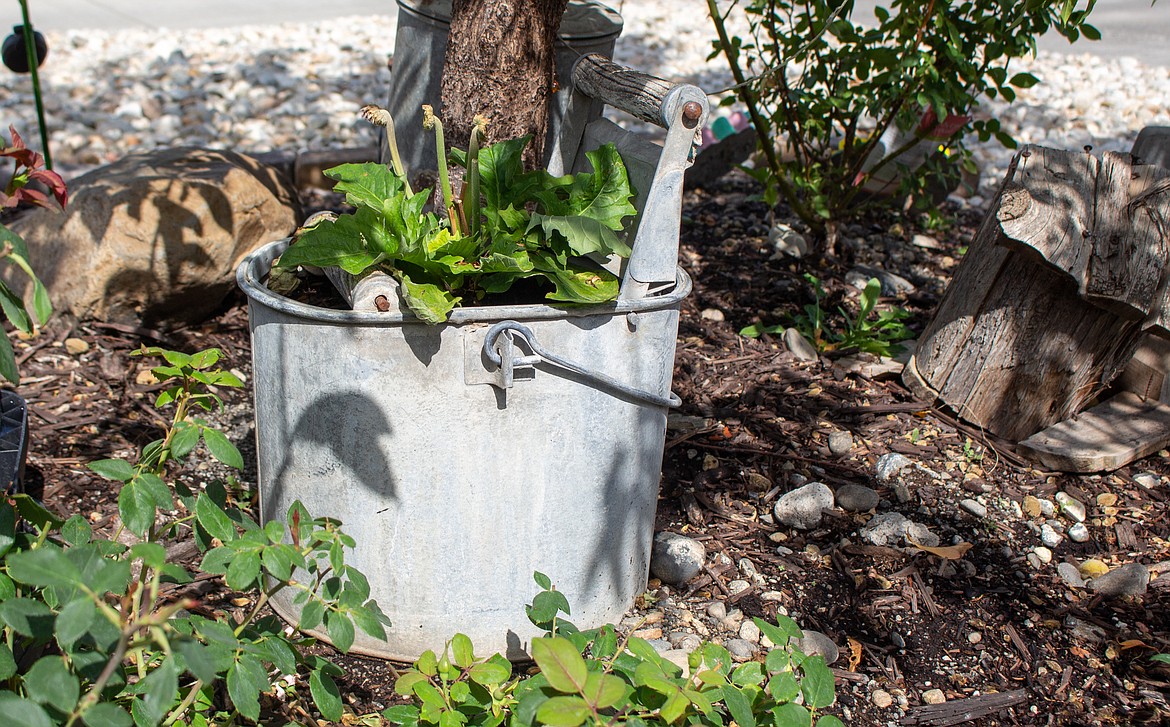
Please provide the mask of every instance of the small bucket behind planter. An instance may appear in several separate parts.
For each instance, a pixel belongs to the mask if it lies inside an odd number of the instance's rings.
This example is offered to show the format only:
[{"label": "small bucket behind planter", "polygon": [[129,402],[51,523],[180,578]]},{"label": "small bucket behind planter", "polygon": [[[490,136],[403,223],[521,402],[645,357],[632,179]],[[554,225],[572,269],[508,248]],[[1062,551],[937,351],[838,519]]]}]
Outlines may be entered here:
[{"label": "small bucket behind planter", "polygon": [[[408,661],[427,649],[440,650],[457,631],[470,635],[478,653],[523,658],[531,638],[541,633],[526,620],[524,607],[538,591],[532,572],[544,572],[569,599],[572,621],[584,629],[620,619],[646,586],[668,408],[679,401],[670,391],[680,304],[692,285],[676,264],[683,170],[706,111],[705,96],[694,86],[675,86],[589,56],[578,63],[572,103],[591,103],[591,95],[669,127],[661,158],[605,121],[562,133],[552,167],[574,166],[599,139],[615,139],[638,189],[642,222],[632,232],[634,254],[624,273],[621,299],[608,305],[572,308],[533,305],[457,308],[445,325],[427,326],[407,314],[330,310],[293,301],[270,291],[263,282],[288,241],[273,242],[250,255],[239,267],[236,279],[249,298],[262,517],[282,520],[293,500],[301,500],[313,515],[337,517],[358,545],[347,561],[367,575],[373,596],[393,623],[385,642],[357,634],[356,651]],[[278,613],[295,624],[300,609],[284,591],[271,602]]]}]

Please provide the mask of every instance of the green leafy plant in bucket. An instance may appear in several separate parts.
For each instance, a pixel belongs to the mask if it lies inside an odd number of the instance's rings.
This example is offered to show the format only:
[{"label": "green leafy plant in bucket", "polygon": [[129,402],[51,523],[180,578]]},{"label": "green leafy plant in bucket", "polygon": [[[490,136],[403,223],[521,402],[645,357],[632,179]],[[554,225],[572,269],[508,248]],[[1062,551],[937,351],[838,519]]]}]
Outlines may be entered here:
[{"label": "green leafy plant in bucket", "polygon": [[498,654],[484,660],[476,657],[469,637],[457,633],[441,656],[428,650],[396,681],[395,690],[413,703],[389,708],[382,714],[389,722],[407,727],[496,727],[505,724],[515,727],[577,727],[581,725],[647,727],[668,725],[764,727],[830,727],[842,727],[838,717],[817,713],[835,703],[835,679],[821,656],[806,656],[792,642],[803,634],[792,619],[780,615],[774,625],[756,617],[755,623],[773,645],[762,660],[736,665],[725,647],[705,643],[689,655],[687,672],[658,653],[648,641],[618,634],[611,625],[582,632],[557,615],[568,612],[568,602],[539,572],[535,579],[542,589],[528,609],[529,618],[549,634],[531,641],[530,651],[537,670],[515,676],[510,663]]},{"label": "green leafy plant in bucket", "polygon": [[382,108],[366,107],[365,116],[387,128],[393,159],[390,167],[375,163],[342,165],[325,171],[356,211],[318,224],[301,234],[279,259],[277,269],[300,266],[337,267],[356,277],[375,269],[387,272],[399,282],[401,295],[410,312],[430,324],[443,322],[457,305],[481,301],[487,295],[507,292],[518,279],[539,278],[550,286],[546,299],[573,304],[601,303],[617,297],[619,280],[597,262],[613,255],[628,257],[631,251],[619,236],[626,218],[635,214],[627,172],[612,143],[587,154],[594,171],[557,177],[542,170],[524,171],[521,158],[529,136],[478,148],[480,133],[473,133],[470,154],[451,149],[450,160],[466,169],[465,185],[459,198],[452,193],[440,121],[428,111],[426,121],[436,134],[442,191],[445,216],[426,211],[431,195],[430,189],[412,192],[394,142],[392,118]]}]

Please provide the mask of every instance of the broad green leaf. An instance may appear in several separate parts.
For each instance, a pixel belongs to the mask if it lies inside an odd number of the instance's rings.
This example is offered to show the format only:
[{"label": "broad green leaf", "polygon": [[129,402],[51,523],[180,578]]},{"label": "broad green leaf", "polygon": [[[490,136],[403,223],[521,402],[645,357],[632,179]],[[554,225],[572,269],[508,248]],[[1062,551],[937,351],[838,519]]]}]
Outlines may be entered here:
[{"label": "broad green leaf", "polygon": [[37,703],[19,696],[12,692],[0,692],[0,713],[3,717],[6,727],[52,727],[54,723],[44,709]]},{"label": "broad green leaf", "polygon": [[783,648],[793,638],[801,638],[803,634],[796,622],[787,616],[778,615],[776,625],[755,616],[753,621],[761,631],[775,646]]},{"label": "broad green leaf", "polygon": [[683,716],[690,704],[690,700],[680,692],[667,699],[660,709],[660,716],[668,723],[673,723]]},{"label": "broad green leaf", "polygon": [[792,701],[800,694],[800,686],[791,672],[783,672],[775,676],[769,681],[768,688],[769,693],[777,703],[782,703]]},{"label": "broad green leaf", "polygon": [[183,459],[197,446],[200,436],[200,430],[198,426],[190,422],[183,421],[178,423],[174,426],[170,442],[171,455],[176,459]]},{"label": "broad green leaf", "polygon": [[1029,73],[1016,73],[1009,82],[1011,86],[1024,89],[1029,88],[1036,85],[1040,81],[1035,76]]},{"label": "broad green leaf", "polygon": [[333,646],[342,652],[347,653],[352,646],[355,638],[355,630],[353,622],[346,614],[336,611],[328,611],[325,616],[326,629]]},{"label": "broad green leaf", "polygon": [[589,672],[582,694],[588,704],[599,710],[617,705],[627,694],[628,686],[623,680],[615,676],[598,672]]},{"label": "broad green leaf", "polygon": [[131,727],[133,721],[131,717],[125,710],[113,703],[103,703],[99,702],[88,709],[82,714],[82,720],[87,727]]},{"label": "broad green leaf", "polygon": [[774,718],[774,723],[776,727],[811,727],[812,719],[810,712],[805,706],[790,702],[779,706],[772,710]]},{"label": "broad green leaf", "polygon": [[265,547],[261,556],[263,567],[270,575],[279,580],[286,581],[291,579],[293,570],[293,548],[282,544]]},{"label": "broad green leaf", "polygon": [[427,681],[428,677],[420,672],[411,670],[406,672],[399,676],[395,682],[394,689],[397,694],[404,697],[413,695],[415,685]]},{"label": "broad green leaf", "polygon": [[613,144],[606,144],[586,154],[594,171],[575,175],[567,198],[560,209],[546,208],[542,212],[553,215],[572,215],[590,218],[613,230],[621,230],[623,218],[635,215],[637,211],[630,202],[632,195],[626,170],[619,154]]},{"label": "broad green leaf", "polygon": [[529,618],[535,625],[540,626],[550,622],[561,612],[569,614],[569,603],[562,592],[550,590],[546,590],[539,593],[534,597],[531,605],[525,608]]},{"label": "broad green leaf", "polygon": [[211,648],[193,639],[183,639],[174,644],[177,651],[183,656],[187,670],[197,678],[208,684],[215,681],[218,673],[217,662]]},{"label": "broad green leaf", "polygon": [[218,575],[225,575],[235,553],[230,548],[220,546],[208,551],[204,556],[200,568],[205,572]]},{"label": "broad green leaf", "polygon": [[356,207],[364,206],[380,213],[385,200],[399,193],[403,188],[403,182],[386,165],[370,162],[359,164],[345,164],[325,170],[324,175],[336,181],[334,191],[345,194],[347,203]]},{"label": "broad green leaf", "polygon": [[731,716],[740,727],[756,727],[757,721],[751,707],[751,702],[737,686],[729,684],[721,688],[724,702]]},{"label": "broad green leaf", "polygon": [[1170,654],[1160,653],[1161,654],[1155,654],[1149,658],[1153,661],[1163,663],[1170,664]]},{"label": "broad green leaf", "polygon": [[315,629],[321,624],[324,617],[325,607],[323,602],[318,599],[314,598],[305,604],[302,609],[298,625],[298,628],[304,631],[309,631]]},{"label": "broad green leaf", "polygon": [[18,513],[23,519],[36,528],[41,530],[58,528],[63,524],[62,520],[48,510],[36,500],[28,495],[22,493],[8,496],[9,500],[15,503]]},{"label": "broad green leaf", "polygon": [[507,666],[490,661],[473,665],[469,671],[469,676],[472,681],[486,687],[493,687],[504,683],[511,677],[511,669]]},{"label": "broad green leaf", "polygon": [[141,559],[148,568],[159,569],[166,563],[166,551],[164,547],[157,543],[149,542],[140,542],[131,547],[128,553],[128,557],[132,560]]},{"label": "broad green leaf", "polygon": [[35,586],[68,588],[82,583],[82,574],[60,548],[46,543],[33,550],[26,550],[10,554],[7,559],[8,575],[15,581]]},{"label": "broad green leaf", "polygon": [[0,642],[0,681],[6,680],[15,675],[17,668],[13,653],[7,644]]},{"label": "broad green leaf", "polygon": [[554,727],[576,727],[584,723],[590,714],[590,709],[583,698],[576,696],[555,696],[542,703],[536,711],[536,718],[540,723]]},{"label": "broad green leaf", "polygon": [[132,479],[135,473],[134,467],[130,463],[120,459],[106,459],[92,462],[87,465],[89,469],[105,479],[116,481],[124,482]]},{"label": "broad green leaf", "polygon": [[366,606],[354,606],[350,608],[350,615],[355,625],[363,632],[377,639],[385,640],[386,634],[383,623],[374,612],[377,607],[374,602],[370,601]]},{"label": "broad green leaf", "polygon": [[261,571],[261,559],[258,550],[243,550],[236,553],[229,564],[225,576],[225,581],[230,588],[242,591],[247,590],[255,585]]},{"label": "broad green leaf", "polygon": [[419,711],[417,707],[413,705],[396,705],[386,709],[380,714],[392,725],[396,725],[402,727],[417,727],[419,718]]},{"label": "broad green leaf", "polygon": [[436,324],[445,322],[451,310],[462,300],[436,284],[428,282],[416,282],[403,273],[401,280],[403,298],[411,312],[420,319],[429,324]]},{"label": "broad green leaf", "polygon": [[801,669],[804,673],[804,677],[801,681],[801,690],[805,703],[809,708],[818,709],[829,706],[835,701],[835,680],[831,671],[827,666],[823,657],[819,655],[815,655],[806,659],[801,665]]},{"label": "broad green leaf", "polygon": [[575,694],[583,689],[587,676],[587,668],[584,660],[573,645],[566,639],[559,637],[541,637],[533,640],[531,646],[532,656],[551,686],[561,692]]},{"label": "broad green leaf", "polygon": [[842,721],[837,717],[833,715],[823,715],[816,721],[816,727],[845,727]]},{"label": "broad green leaf", "polygon": [[192,367],[198,370],[205,370],[213,366],[220,360],[222,353],[218,348],[210,348],[195,353],[191,355],[190,363]]},{"label": "broad green leaf", "polygon": [[0,604],[0,619],[13,628],[16,633],[39,640],[48,640],[53,634],[53,613],[48,606],[31,598],[12,598]]},{"label": "broad green leaf", "polygon": [[132,480],[139,486],[145,489],[153,499],[157,508],[166,511],[174,508],[173,492],[160,477],[150,472],[141,472]]},{"label": "broad green leaf", "polygon": [[83,595],[66,604],[58,614],[55,625],[55,631],[58,644],[65,649],[69,648],[90,629],[97,614],[97,607],[90,597]]},{"label": "broad green leaf", "polygon": [[204,428],[203,433],[203,439],[211,453],[217,460],[226,465],[238,469],[243,469],[244,464],[242,456],[238,449],[221,431],[211,428]]},{"label": "broad green leaf", "polygon": [[44,656],[36,662],[23,677],[23,683],[26,695],[34,701],[51,706],[62,712],[69,713],[75,707],[80,694],[80,683],[77,677],[70,673],[61,655]]},{"label": "broad green leaf", "polygon": [[32,329],[32,321],[25,308],[23,300],[4,283],[0,282],[0,306],[6,318],[19,330],[24,333],[29,333]]},{"label": "broad green leaf", "polygon": [[480,149],[478,156],[481,192],[486,201],[484,211],[490,221],[496,210],[506,209],[510,206],[516,209],[522,208],[541,184],[541,176],[536,173],[525,173],[522,160],[523,151],[531,139],[528,135],[520,138],[496,143]]},{"label": "broad green leaf", "polygon": [[[71,545],[82,545],[88,543],[92,537],[92,527],[88,522],[85,517],[79,514],[74,514],[62,525],[61,532],[62,538]],[[6,530],[4,522],[4,511],[6,507],[12,509],[4,502],[0,507],[0,556],[8,549],[3,547],[3,534]]]},{"label": "broad green leaf", "polygon": [[329,675],[321,673],[318,669],[310,673],[309,682],[310,692],[314,702],[323,717],[331,722],[339,722],[343,715],[343,706],[339,690],[333,679]]},{"label": "broad green leaf", "polygon": [[232,665],[227,674],[226,682],[228,693],[234,707],[244,716],[254,721],[259,719],[260,708],[259,697],[261,689],[255,686],[242,660]]},{"label": "broad green leaf", "polygon": [[20,384],[20,379],[11,343],[6,335],[0,335],[0,376],[14,384]]},{"label": "broad green leaf", "polygon": [[547,295],[547,299],[573,303],[602,303],[615,299],[619,291],[619,282],[612,274],[605,270],[579,270],[567,269],[557,265],[551,256],[533,253],[532,258],[537,269],[544,273],[556,289]]},{"label": "broad green leaf", "polygon": [[218,539],[224,544],[236,539],[236,528],[225,512],[205,493],[201,493],[196,497],[195,508],[195,515],[197,520],[209,534]]},{"label": "broad green leaf", "polygon": [[472,640],[462,633],[457,633],[450,641],[450,655],[456,666],[462,668],[466,668],[474,663],[475,659],[475,654],[473,651]]},{"label": "broad green leaf", "polygon": [[156,724],[165,716],[175,701],[178,690],[178,682],[179,670],[174,656],[169,656],[158,666],[151,670],[139,685],[139,692],[143,695],[142,706],[142,711],[151,720],[150,724]]},{"label": "broad green leaf", "polygon": [[276,267],[287,268],[305,265],[323,267],[338,266],[355,276],[377,263],[382,255],[367,248],[362,225],[357,215],[343,215],[334,220],[324,220],[305,233],[281,255]]},{"label": "broad green leaf", "polygon": [[552,238],[554,234],[559,235],[566,241],[570,249],[577,255],[584,255],[595,253],[605,256],[615,253],[623,257],[629,257],[633,251],[620,240],[614,232],[599,221],[584,216],[557,216],[534,213],[531,218],[528,231],[539,228],[543,231],[546,237]]},{"label": "broad green leaf", "polygon": [[133,533],[142,537],[155,521],[156,502],[148,488],[140,482],[132,481],[123,485],[118,498],[119,512],[126,527]]}]

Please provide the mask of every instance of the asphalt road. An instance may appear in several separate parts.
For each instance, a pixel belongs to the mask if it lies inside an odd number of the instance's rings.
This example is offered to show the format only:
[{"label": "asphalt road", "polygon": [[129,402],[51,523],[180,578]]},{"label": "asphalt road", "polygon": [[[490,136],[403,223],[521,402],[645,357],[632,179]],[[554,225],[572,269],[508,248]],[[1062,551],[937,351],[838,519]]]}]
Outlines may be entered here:
[{"label": "asphalt road", "polygon": [[[38,0],[29,0],[33,25],[43,30],[145,28],[208,28],[284,22],[303,22],[352,15],[397,15],[396,0],[245,0]],[[1073,47],[1055,33],[1041,38],[1039,45],[1044,49],[1063,52],[1090,53],[1108,58],[1132,56],[1148,65],[1170,66],[1170,0],[1099,0],[1091,21],[1102,31],[1102,41],[1080,41]],[[10,1],[0,15],[0,23],[12,24],[21,21],[18,4]],[[857,13],[871,13],[878,0],[857,0]],[[620,6],[623,0],[611,0],[610,5]],[[889,6],[889,0],[882,0],[881,5]],[[628,0],[632,3],[646,0]]]}]

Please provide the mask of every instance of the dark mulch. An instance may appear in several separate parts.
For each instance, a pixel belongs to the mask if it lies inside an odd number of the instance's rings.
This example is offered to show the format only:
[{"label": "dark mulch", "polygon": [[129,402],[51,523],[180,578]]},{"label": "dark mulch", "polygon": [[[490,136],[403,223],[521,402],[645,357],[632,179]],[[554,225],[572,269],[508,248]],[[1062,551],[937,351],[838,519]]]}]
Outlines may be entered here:
[{"label": "dark mulch", "polygon": [[[1108,475],[1078,477],[1040,472],[1020,465],[1009,451],[913,397],[896,379],[875,380],[847,372],[840,361],[796,362],[772,336],[751,340],[736,333],[751,322],[777,323],[812,300],[800,275],[810,271],[825,281],[830,308],[855,296],[843,280],[852,263],[874,264],[913,279],[919,290],[896,302],[914,313],[913,326],[923,326],[980,217],[968,211],[936,236],[939,249],[911,246],[912,222],[877,219],[846,229],[843,261],[802,262],[774,258],[767,239],[767,214],[748,179],[731,174],[711,189],[687,194],[681,261],[695,281],[695,293],[684,303],[674,384],[685,405],[668,435],[658,526],[703,540],[714,565],[681,591],[650,583],[671,632],[684,609],[701,619],[709,602],[720,599],[749,616],[771,617],[782,607],[803,626],[825,632],[840,648],[837,713],[851,724],[956,724],[962,717],[991,712],[981,724],[1166,724],[1170,717],[1165,697],[1170,674],[1152,668],[1150,654],[1170,651],[1170,576],[1163,575],[1137,600],[1105,601],[1069,588],[1055,575],[1056,561],[1098,558],[1111,565],[1137,561],[1151,565],[1170,559],[1169,487],[1144,487],[1133,474],[1170,475],[1170,454],[1162,452]],[[248,378],[250,371],[246,308],[237,294],[213,321],[166,332],[110,324],[53,322],[42,336],[17,346],[32,423],[28,483],[55,511],[83,513],[101,530],[117,516],[115,489],[84,467],[92,459],[130,455],[157,436],[159,423],[145,362],[128,355],[142,343],[191,351],[216,345],[226,353],[226,365]],[[929,525],[946,545],[957,539],[974,545],[960,561],[947,561],[920,551],[867,545],[856,536],[862,518],[839,513],[809,534],[770,525],[770,508],[802,478],[831,485],[862,483],[880,491],[883,506]],[[1035,569],[1024,558],[1041,541],[1031,520],[1010,514],[1026,494],[1048,498],[1062,489],[1090,504],[1091,541],[1061,544],[1052,564]],[[355,657],[336,657],[351,670],[343,690],[358,713],[379,709],[392,701],[393,666]],[[250,392],[226,391],[227,410],[217,418],[252,463]],[[901,452],[922,465],[903,480],[911,497],[903,503],[891,485],[874,482],[874,462],[887,452]],[[757,588],[732,596],[727,588],[746,557],[782,600],[762,600]],[[225,614],[241,608],[240,596],[215,583],[203,596],[205,607]],[[996,515],[980,522],[959,508],[962,498],[984,495]],[[855,446],[845,455],[831,455],[826,438],[835,429],[851,432]],[[222,473],[203,462],[182,474],[194,485]],[[922,693],[941,688],[949,701],[938,707],[922,707]],[[872,699],[877,688],[892,694],[895,706],[879,710]],[[243,484],[255,483],[252,469],[241,476]]]}]

